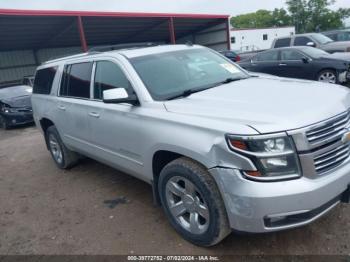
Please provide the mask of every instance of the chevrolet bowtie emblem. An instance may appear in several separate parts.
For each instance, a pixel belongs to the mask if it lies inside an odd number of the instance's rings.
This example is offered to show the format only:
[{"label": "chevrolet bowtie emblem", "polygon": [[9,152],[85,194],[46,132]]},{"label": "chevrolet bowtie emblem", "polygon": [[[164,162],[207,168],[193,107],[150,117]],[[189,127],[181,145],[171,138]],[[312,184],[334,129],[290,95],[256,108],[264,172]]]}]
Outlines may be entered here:
[{"label": "chevrolet bowtie emblem", "polygon": [[350,142],[350,131],[346,132],[342,137],[342,142],[345,144]]}]

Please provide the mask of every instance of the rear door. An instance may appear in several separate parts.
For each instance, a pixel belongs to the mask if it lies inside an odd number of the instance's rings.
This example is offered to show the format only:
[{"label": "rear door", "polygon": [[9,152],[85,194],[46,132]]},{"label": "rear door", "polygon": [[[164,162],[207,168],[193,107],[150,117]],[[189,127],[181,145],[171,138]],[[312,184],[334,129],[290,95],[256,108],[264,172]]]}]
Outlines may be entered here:
[{"label": "rear door", "polygon": [[260,53],[254,57],[251,61],[251,65],[250,67],[252,72],[258,72],[276,75],[279,65],[279,60],[278,62],[279,56],[279,51],[277,50],[270,50],[272,51],[268,51]]},{"label": "rear door", "polygon": [[305,63],[302,59],[306,57],[300,51],[293,49],[288,49],[284,50],[281,50],[280,60],[279,64],[278,75],[283,77],[300,78],[307,78],[307,76],[309,72],[310,63]]},{"label": "rear door", "polygon": [[82,63],[69,64],[65,65],[57,103],[57,109],[60,113],[60,122],[59,124],[61,135],[65,142],[69,145],[81,151],[87,152],[90,148],[89,142],[90,138],[90,133],[88,119],[88,109],[91,103],[90,98],[91,75],[93,63],[91,62],[80,62]]}]

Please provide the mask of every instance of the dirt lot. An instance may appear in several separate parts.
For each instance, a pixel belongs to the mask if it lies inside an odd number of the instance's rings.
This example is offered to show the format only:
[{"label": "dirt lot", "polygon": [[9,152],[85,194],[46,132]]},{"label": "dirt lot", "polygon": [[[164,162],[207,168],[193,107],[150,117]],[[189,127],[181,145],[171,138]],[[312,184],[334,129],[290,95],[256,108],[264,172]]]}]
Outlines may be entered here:
[{"label": "dirt lot", "polygon": [[161,209],[153,206],[150,186],[127,175],[91,160],[86,160],[70,171],[60,171],[55,165],[46,149],[41,135],[34,126],[0,132],[0,254],[153,254],[210,254],[214,255],[235,254],[335,254],[350,255],[350,206],[340,205],[329,214],[309,226],[289,231],[270,234],[242,236],[232,235],[216,247],[206,249],[193,246],[182,239],[169,225]]}]

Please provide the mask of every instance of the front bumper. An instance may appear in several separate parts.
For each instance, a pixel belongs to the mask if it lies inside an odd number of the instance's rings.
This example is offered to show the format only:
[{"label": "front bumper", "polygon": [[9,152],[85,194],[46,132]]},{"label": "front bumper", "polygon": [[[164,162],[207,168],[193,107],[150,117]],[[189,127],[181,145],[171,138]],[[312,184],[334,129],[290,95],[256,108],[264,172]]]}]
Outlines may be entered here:
[{"label": "front bumper", "polygon": [[276,231],[292,228],[308,224],[325,214],[340,202],[349,202],[350,168],[350,163],[336,170],[332,174],[314,179],[304,177],[294,180],[268,183],[251,181],[243,178],[239,170],[234,169],[214,168],[209,170],[216,181],[222,195],[226,208],[231,228],[238,231],[254,233],[260,233]]},{"label": "front bumper", "polygon": [[23,112],[7,113],[3,113],[1,114],[5,120],[9,127],[10,126],[14,126],[23,124],[32,123],[34,120],[32,111],[27,111],[29,112]]},{"label": "front bumper", "polygon": [[349,71],[345,71],[345,72],[340,73],[338,77],[339,84],[340,83],[345,83],[350,81],[350,73]]}]

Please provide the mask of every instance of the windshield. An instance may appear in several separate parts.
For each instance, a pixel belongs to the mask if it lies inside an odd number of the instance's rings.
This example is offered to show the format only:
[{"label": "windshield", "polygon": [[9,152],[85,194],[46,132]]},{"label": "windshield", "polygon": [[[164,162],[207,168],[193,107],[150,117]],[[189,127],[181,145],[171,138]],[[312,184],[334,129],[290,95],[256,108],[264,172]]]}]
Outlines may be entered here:
[{"label": "windshield", "polygon": [[242,71],[239,67],[212,51],[204,48],[192,48],[189,50],[184,50],[144,56],[130,59],[132,64],[147,88],[154,100],[166,100],[187,91],[199,90],[216,86],[220,83],[228,79],[234,79],[236,80],[249,77],[246,73]]},{"label": "windshield", "polygon": [[322,45],[325,44],[332,42],[335,42],[332,39],[322,34],[316,34],[312,35],[313,37],[318,43]]},{"label": "windshield", "polygon": [[306,47],[308,48],[303,48],[303,50],[302,50],[304,53],[312,58],[320,58],[325,57],[330,55],[330,54],[320,49],[311,47]]}]

